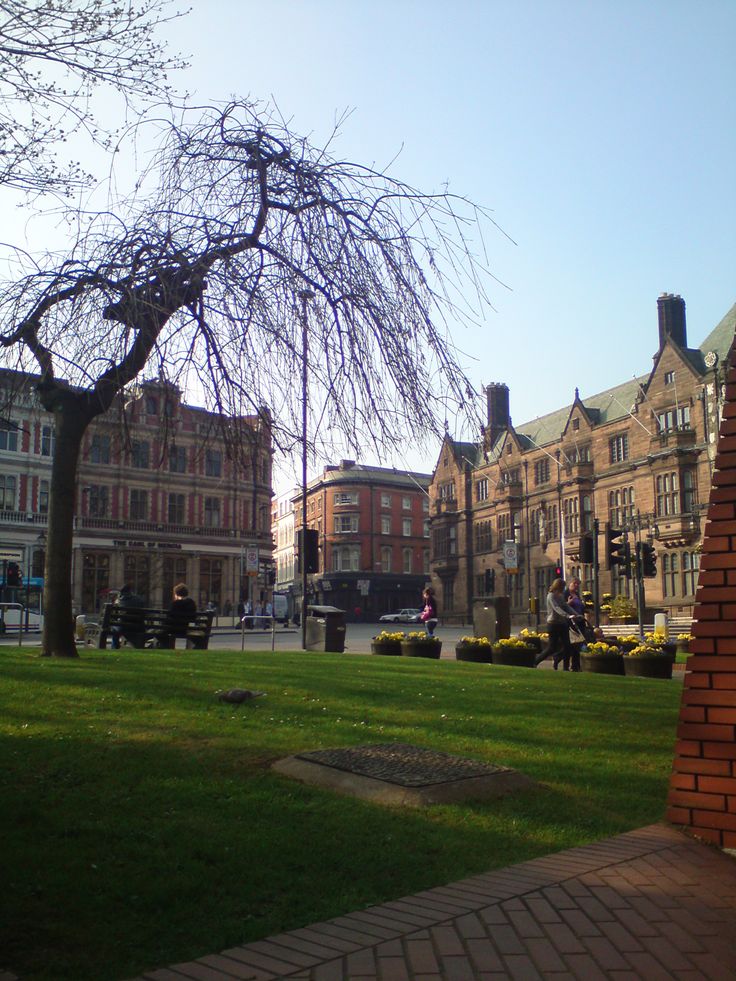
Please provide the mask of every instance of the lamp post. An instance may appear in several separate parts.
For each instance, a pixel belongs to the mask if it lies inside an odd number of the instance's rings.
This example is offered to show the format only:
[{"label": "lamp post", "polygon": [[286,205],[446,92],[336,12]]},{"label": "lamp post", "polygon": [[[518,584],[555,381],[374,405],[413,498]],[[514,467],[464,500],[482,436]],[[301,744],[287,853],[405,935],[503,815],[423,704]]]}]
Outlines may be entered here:
[{"label": "lamp post", "polygon": [[302,600],[301,609],[301,631],[302,649],[306,651],[306,612],[307,590],[306,538],[307,520],[307,468],[308,446],[308,326],[307,307],[308,301],[314,297],[314,292],[308,289],[303,289],[298,293],[301,301],[302,337],[302,530],[300,546]]}]

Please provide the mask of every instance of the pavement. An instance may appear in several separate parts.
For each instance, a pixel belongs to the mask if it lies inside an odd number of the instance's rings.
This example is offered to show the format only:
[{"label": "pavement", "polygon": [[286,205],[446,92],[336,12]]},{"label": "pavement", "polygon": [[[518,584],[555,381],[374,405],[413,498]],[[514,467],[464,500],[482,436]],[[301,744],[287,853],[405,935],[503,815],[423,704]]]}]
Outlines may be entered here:
[{"label": "pavement", "polygon": [[488,981],[550,979],[677,981],[732,981],[736,976],[736,858],[666,825],[658,824],[622,835],[460,881],[191,961],[148,971],[132,981],[268,981],[282,977],[299,981]]}]

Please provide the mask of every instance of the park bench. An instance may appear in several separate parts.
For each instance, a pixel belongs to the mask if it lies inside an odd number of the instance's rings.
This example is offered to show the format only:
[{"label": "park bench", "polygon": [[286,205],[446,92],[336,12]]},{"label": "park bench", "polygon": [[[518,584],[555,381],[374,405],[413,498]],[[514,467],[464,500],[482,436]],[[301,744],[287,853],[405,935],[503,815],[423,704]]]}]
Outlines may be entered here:
[{"label": "park bench", "polygon": [[138,648],[153,647],[174,647],[176,637],[186,638],[186,647],[197,649],[208,649],[213,617],[213,612],[194,613],[187,619],[177,618],[173,623],[169,611],[149,608],[126,607],[115,604],[106,604],[100,625],[98,646],[101,650],[107,648],[107,640],[113,627],[118,628],[126,640]]}]

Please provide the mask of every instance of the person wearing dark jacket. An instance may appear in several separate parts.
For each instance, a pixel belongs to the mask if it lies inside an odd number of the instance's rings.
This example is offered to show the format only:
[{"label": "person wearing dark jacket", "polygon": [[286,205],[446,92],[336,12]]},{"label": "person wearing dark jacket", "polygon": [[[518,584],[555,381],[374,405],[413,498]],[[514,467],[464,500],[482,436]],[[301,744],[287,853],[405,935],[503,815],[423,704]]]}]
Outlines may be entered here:
[{"label": "person wearing dark jacket", "polygon": [[566,660],[568,664],[572,653],[569,637],[570,618],[575,616],[575,611],[565,602],[564,595],[565,582],[561,579],[555,579],[551,585],[546,599],[547,617],[548,644],[535,659],[535,667],[549,656],[554,655],[554,666],[556,670],[560,659]]},{"label": "person wearing dark jacket", "polygon": [[197,611],[196,604],[193,598],[189,596],[188,588],[185,583],[178,583],[173,590],[173,600],[167,613],[166,626],[169,632],[167,637],[165,646],[174,648],[176,637],[186,637],[189,623]]},{"label": "person wearing dark jacket", "polygon": [[111,627],[111,648],[116,649],[121,648],[121,641],[129,640],[134,644],[142,644],[143,618],[142,608],[145,606],[142,597],[134,593],[131,585],[127,583],[120,588],[116,602],[117,606],[125,608],[126,614],[122,617],[120,625]]}]

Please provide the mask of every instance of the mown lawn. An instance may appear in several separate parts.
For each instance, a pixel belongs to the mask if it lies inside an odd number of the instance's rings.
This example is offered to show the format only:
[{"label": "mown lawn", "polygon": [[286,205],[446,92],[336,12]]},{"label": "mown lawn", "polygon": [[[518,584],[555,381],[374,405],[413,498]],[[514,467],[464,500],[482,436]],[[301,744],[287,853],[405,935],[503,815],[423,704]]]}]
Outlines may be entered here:
[{"label": "mown lawn", "polygon": [[[62,662],[7,648],[0,651],[0,809],[2,881],[0,892],[0,965],[31,981],[119,981],[151,968],[181,961],[477,873],[636,828],[662,818],[673,749],[681,683],[408,659],[326,654],[156,651],[85,652],[78,661]],[[539,789],[499,801],[392,810],[297,784],[271,772],[270,762],[299,750],[399,741],[512,766],[538,781]],[[264,689],[268,696],[236,707],[215,700],[215,690],[232,687]]]}]

